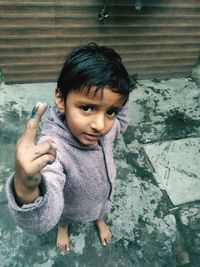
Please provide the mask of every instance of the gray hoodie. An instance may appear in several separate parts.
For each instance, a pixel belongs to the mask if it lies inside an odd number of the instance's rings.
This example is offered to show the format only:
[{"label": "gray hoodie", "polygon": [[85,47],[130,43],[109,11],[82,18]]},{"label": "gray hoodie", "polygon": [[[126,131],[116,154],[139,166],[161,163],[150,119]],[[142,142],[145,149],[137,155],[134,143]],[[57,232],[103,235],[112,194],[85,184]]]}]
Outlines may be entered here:
[{"label": "gray hoodie", "polygon": [[86,146],[80,143],[71,133],[67,126],[64,124],[62,114],[59,114],[54,106],[49,108],[49,117],[43,123],[41,134],[39,141],[40,143],[48,139],[54,140],[58,147],[56,161],[52,164],[47,166],[41,171],[42,177],[40,185],[41,196],[36,199],[33,203],[25,205],[21,207],[17,204],[15,196],[14,187],[13,176],[8,180],[6,189],[9,209],[17,225],[29,232],[38,234],[46,232],[53,228],[58,222],[63,224],[68,222],[68,220],[83,221],[94,221],[110,211],[114,188],[116,172],[112,154],[112,144],[117,135],[118,135],[126,130],[128,122],[127,114],[128,104],[126,104],[117,116],[117,118],[112,128],[107,135],[101,138],[99,144]]}]

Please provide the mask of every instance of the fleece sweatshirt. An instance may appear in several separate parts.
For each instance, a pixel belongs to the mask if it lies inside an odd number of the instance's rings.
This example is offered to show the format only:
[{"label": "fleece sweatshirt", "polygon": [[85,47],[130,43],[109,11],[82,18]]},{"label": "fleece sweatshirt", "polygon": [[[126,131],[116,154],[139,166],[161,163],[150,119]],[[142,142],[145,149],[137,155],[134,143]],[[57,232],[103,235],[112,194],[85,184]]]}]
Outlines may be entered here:
[{"label": "fleece sweatshirt", "polygon": [[15,195],[13,174],[7,181],[6,190],[9,208],[16,224],[26,231],[31,233],[40,234],[47,232],[59,223],[64,224],[70,220],[77,221],[94,221],[110,211],[114,191],[116,172],[112,151],[112,145],[115,138],[126,130],[128,123],[128,102],[119,113],[111,130],[104,136],[100,138],[99,144],[91,145],[86,146],[80,143],[72,134],[64,122],[63,115],[57,112],[55,106],[49,106],[49,116],[43,122],[39,144],[48,139],[53,139],[57,146],[57,155],[54,163],[43,168],[41,172],[42,180],[41,178],[40,189],[41,195],[32,203],[26,204],[21,207],[17,204]]}]

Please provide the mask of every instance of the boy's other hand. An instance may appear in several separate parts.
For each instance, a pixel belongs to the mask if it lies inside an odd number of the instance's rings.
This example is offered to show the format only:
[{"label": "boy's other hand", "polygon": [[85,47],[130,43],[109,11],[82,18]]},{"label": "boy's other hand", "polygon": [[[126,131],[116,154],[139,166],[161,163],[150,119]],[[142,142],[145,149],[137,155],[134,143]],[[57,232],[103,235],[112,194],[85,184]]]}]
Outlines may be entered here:
[{"label": "boy's other hand", "polygon": [[47,140],[40,144],[35,144],[35,139],[37,131],[38,124],[40,120],[46,109],[47,105],[43,103],[38,103],[33,109],[30,117],[28,121],[25,129],[21,137],[18,141],[16,147],[16,158],[14,183],[15,185],[15,191],[21,202],[26,203],[30,203],[39,195],[39,191],[38,186],[41,180],[40,172],[42,168],[49,164],[53,163],[56,157],[56,144],[51,140]]}]

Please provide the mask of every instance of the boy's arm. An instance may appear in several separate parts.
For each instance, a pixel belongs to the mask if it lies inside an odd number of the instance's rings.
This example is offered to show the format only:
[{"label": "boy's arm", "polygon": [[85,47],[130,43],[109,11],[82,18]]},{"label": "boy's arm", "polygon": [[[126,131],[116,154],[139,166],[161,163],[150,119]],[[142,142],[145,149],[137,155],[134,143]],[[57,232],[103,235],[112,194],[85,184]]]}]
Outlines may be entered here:
[{"label": "boy's arm", "polygon": [[127,103],[122,107],[121,111],[117,114],[116,125],[116,136],[117,136],[125,132],[127,128],[128,124],[128,113],[129,101],[127,101]]},{"label": "boy's arm", "polygon": [[[18,225],[22,228],[30,232],[39,233],[45,232],[51,229],[57,222],[62,212],[63,206],[63,200],[62,191],[65,180],[65,176],[63,173],[62,166],[56,158],[56,145],[54,141],[49,139],[39,144],[35,144],[35,138],[38,124],[42,115],[45,111],[46,105],[39,103],[34,108],[23,133],[16,146],[15,175],[7,182],[7,193],[8,203],[12,214]],[[51,182],[57,177],[57,183]],[[46,166],[46,169],[43,175],[39,175],[44,172],[42,171]],[[43,198],[39,196],[43,194]]]},{"label": "boy's arm", "polygon": [[39,186],[40,192],[40,196],[36,198],[34,202],[27,204],[19,205],[14,186],[14,178],[15,177],[11,176],[7,183],[6,190],[9,208],[11,212],[13,218],[17,225],[26,231],[32,233],[39,234],[47,232],[53,228],[58,222],[62,213],[64,205],[63,189],[65,182],[66,178],[63,172],[62,166],[58,160],[54,160],[56,161],[51,165],[47,165],[41,172],[41,181]]}]

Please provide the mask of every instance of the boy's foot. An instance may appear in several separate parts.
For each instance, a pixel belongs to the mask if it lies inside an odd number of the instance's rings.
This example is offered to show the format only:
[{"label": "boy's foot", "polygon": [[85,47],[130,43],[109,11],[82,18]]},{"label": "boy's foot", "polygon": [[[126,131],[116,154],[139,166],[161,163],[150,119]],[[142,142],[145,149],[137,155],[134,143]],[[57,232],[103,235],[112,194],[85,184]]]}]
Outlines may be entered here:
[{"label": "boy's foot", "polygon": [[68,226],[60,226],[59,224],[58,229],[57,236],[57,240],[56,244],[59,249],[63,251],[69,251],[70,249],[69,235],[68,232]]},{"label": "boy's foot", "polygon": [[100,218],[102,219],[98,219],[96,222],[97,227],[99,235],[100,240],[102,245],[105,246],[107,245],[110,240],[112,236],[111,232],[108,227],[104,220],[105,219]]}]

